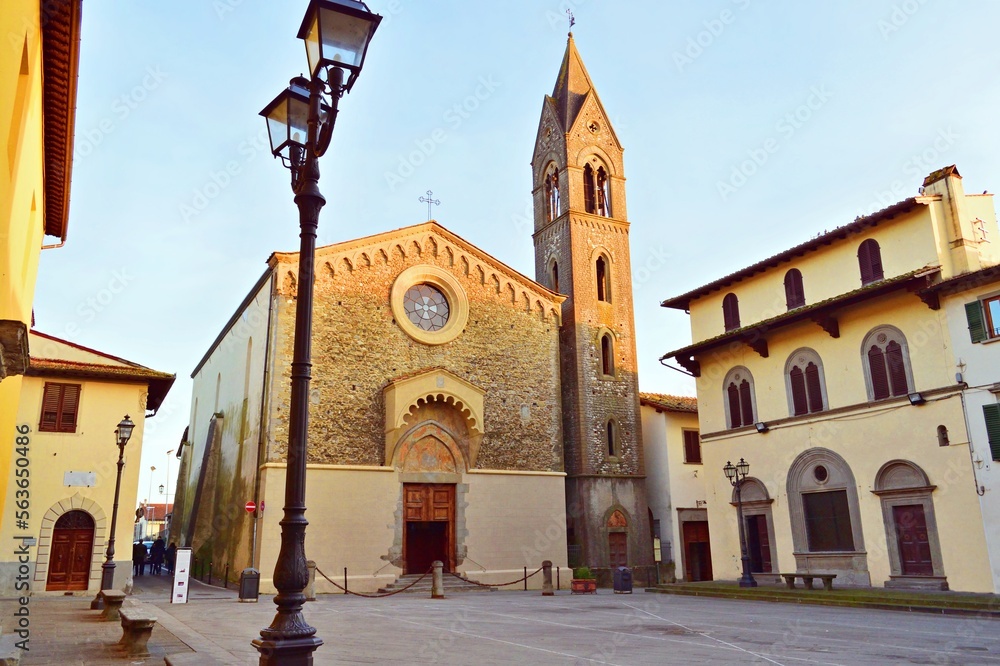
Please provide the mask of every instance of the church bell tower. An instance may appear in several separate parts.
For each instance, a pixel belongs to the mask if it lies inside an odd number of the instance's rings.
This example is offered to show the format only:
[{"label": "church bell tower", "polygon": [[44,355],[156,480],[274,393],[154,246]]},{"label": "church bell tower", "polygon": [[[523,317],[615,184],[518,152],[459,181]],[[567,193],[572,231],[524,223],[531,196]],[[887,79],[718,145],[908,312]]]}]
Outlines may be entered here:
[{"label": "church bell tower", "polygon": [[[588,565],[606,583],[612,569],[620,565],[642,568],[654,565],[650,521],[647,505],[639,401],[623,150],[570,34],[553,93],[545,97],[532,160],[536,281],[569,298],[563,303],[560,352],[569,553],[570,565]],[[640,581],[648,572],[634,572]]]}]

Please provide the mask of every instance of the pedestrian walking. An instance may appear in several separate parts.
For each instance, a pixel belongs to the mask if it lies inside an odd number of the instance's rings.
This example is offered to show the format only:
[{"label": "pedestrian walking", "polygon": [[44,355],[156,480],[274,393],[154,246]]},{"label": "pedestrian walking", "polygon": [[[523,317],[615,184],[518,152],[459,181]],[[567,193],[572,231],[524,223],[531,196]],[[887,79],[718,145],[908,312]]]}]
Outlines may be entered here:
[{"label": "pedestrian walking", "polygon": [[172,541],[165,551],[164,560],[169,574],[173,574],[175,565],[177,548],[175,543]]},{"label": "pedestrian walking", "polygon": [[150,552],[151,574],[156,575],[161,575],[165,551],[165,541],[161,538],[157,538],[152,545]]},{"label": "pedestrian walking", "polygon": [[144,574],[145,564],[147,553],[146,547],[139,541],[134,543],[132,552],[133,572],[134,576],[141,576]]}]

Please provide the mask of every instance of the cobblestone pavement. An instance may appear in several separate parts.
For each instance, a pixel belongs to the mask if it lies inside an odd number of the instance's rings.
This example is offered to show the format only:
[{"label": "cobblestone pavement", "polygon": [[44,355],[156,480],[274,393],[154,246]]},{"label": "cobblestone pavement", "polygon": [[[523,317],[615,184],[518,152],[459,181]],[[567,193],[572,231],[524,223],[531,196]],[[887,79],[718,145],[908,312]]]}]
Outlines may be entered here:
[{"label": "cobblestone pavement", "polygon": [[[555,664],[776,664],[783,665],[844,664],[1000,664],[1000,620],[926,614],[646,594],[616,595],[602,589],[598,595],[559,595],[545,599],[536,592],[463,593],[441,600],[406,594],[379,600],[329,595],[306,605],[306,617],[325,643],[316,653],[316,666],[336,664],[519,664],[527,666]],[[188,605],[170,605],[165,584],[162,593],[147,584],[132,599],[156,606],[160,620],[149,643],[155,657],[129,662],[112,651],[121,629],[94,620],[83,599],[37,599],[32,601],[32,650],[22,664],[163,664],[162,654],[194,650],[234,666],[256,666],[258,656],[249,643],[275,614],[271,597],[262,597],[259,603],[239,603],[233,592],[194,584]]]}]

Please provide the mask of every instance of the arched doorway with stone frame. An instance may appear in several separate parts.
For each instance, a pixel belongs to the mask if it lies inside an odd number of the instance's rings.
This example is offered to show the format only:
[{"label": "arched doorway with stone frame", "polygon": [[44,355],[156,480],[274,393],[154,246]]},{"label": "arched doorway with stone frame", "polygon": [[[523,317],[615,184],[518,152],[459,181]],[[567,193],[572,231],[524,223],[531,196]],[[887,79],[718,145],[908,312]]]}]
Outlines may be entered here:
[{"label": "arched doorway with stone frame", "polygon": [[[88,590],[91,582],[99,584],[109,521],[104,511],[98,503],[77,493],[56,503],[47,510],[41,520],[34,575],[34,583],[44,583],[46,591],[71,591],[68,585],[74,585],[73,590]],[[75,575],[67,576],[57,573],[53,578],[52,573],[57,542],[63,543],[70,535],[72,543],[69,552],[78,565],[79,570]],[[79,587],[83,572],[85,545],[85,535],[81,532],[72,535],[62,530],[89,530],[91,534],[86,587]],[[85,514],[90,520],[90,526],[81,514]],[[49,588],[50,580],[54,580],[56,586]],[[130,572],[130,567],[124,570]]]},{"label": "arched doorway with stone frame", "polygon": [[432,369],[392,381],[384,390],[386,409],[386,464],[396,469],[400,482],[399,508],[396,515],[393,545],[383,559],[403,569],[405,574],[424,574],[435,560],[443,561],[446,571],[454,571],[467,558],[467,531],[465,510],[468,505],[469,486],[464,477],[468,470],[474,467],[482,438],[483,390],[444,369]]},{"label": "arched doorway with stone frame", "polygon": [[[760,582],[779,583],[780,579],[775,540],[772,507],[773,501],[764,483],[753,477],[748,477],[741,482],[740,489],[746,538],[751,571]],[[738,506],[735,487],[730,501],[735,511]]]},{"label": "arched doorway with stone frame", "polygon": [[787,489],[796,571],[828,572],[837,574],[837,584],[856,586],[870,586],[871,580],[867,562],[856,482],[850,467],[843,457],[830,449],[814,448],[801,453],[790,466],[787,478]]},{"label": "arched doorway with stone frame", "polygon": [[891,579],[885,583],[886,587],[945,590],[949,589],[944,569],[932,495],[937,486],[931,484],[924,470],[910,461],[897,459],[885,463],[876,475],[873,493],[880,498],[886,537]]},{"label": "arched doorway with stone frame", "polygon": [[604,523],[607,537],[606,541],[608,546],[608,562],[612,571],[618,567],[629,565],[629,554],[628,547],[630,522],[626,510],[618,505],[607,510]]}]

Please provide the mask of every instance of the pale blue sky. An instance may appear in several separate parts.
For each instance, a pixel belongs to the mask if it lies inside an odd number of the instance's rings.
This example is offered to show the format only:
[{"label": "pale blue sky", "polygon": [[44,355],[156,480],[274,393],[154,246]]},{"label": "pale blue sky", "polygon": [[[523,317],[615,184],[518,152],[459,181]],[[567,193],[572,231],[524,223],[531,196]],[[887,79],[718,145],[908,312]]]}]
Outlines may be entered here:
[{"label": "pale blue sky", "polygon": [[[926,172],[957,162],[968,192],[1000,188],[1000,134],[997,130],[1000,6],[986,0],[846,0],[834,3],[746,0],[612,2],[608,0],[474,2],[393,0],[369,3],[385,16],[357,86],[344,100],[320,186],[329,201],[321,216],[320,241],[330,243],[425,221],[426,207],[416,200],[429,188],[443,203],[433,214],[443,225],[533,278],[529,164],[543,96],[551,92],[565,46],[567,6],[575,10],[577,44],[625,150],[641,389],[693,395],[693,381],[658,364],[657,357],[690,341],[687,317],[657,303],[916,192]],[[179,376],[160,414],[148,423],[139,496],[164,482],[167,450],[176,447],[189,416],[190,372],[262,271],[271,251],[297,249],[297,216],[284,170],[267,152],[259,110],[307,65],[297,33],[305,1],[216,0],[85,2],[69,238],[65,249],[44,251],[36,300],[37,327],[42,330]],[[750,178],[733,177],[734,170],[756,155]],[[420,162],[410,174],[400,162]],[[440,127],[444,142],[430,138]]]}]

